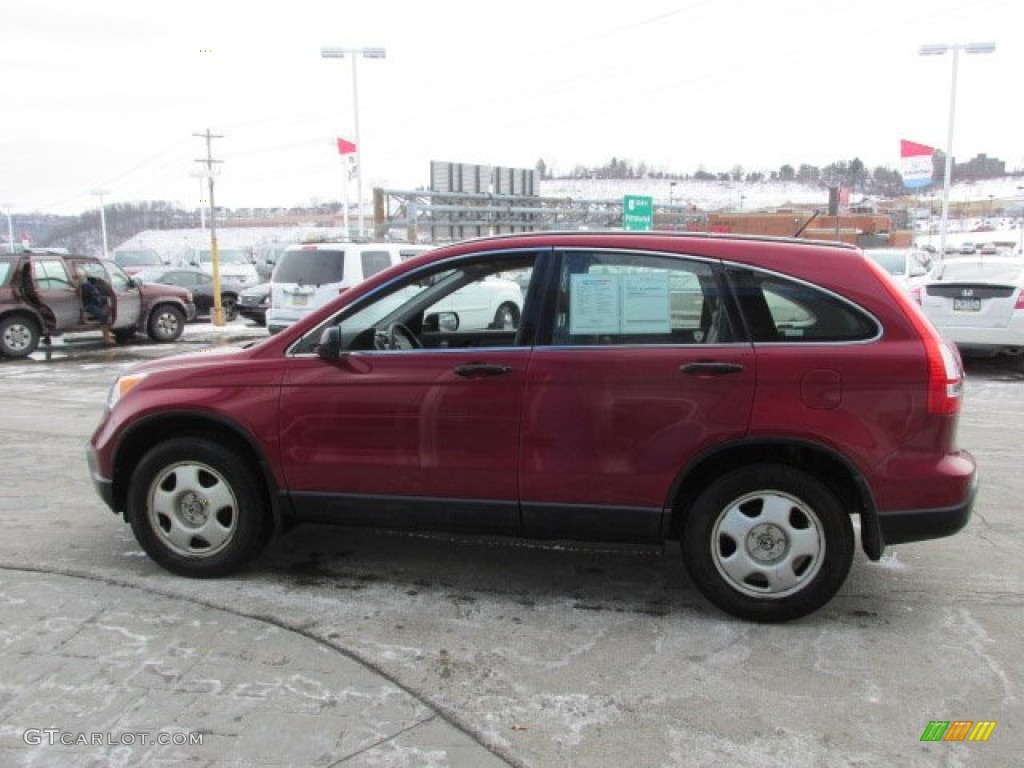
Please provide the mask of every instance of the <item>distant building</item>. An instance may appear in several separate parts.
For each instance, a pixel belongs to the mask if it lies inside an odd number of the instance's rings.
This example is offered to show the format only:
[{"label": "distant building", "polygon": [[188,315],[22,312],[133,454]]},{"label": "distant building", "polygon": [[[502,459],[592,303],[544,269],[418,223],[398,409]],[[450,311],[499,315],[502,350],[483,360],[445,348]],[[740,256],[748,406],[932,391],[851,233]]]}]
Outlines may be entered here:
[{"label": "distant building", "polygon": [[[957,163],[954,156],[953,161],[953,181],[972,179],[975,180],[997,178],[1006,176],[1005,161],[990,157],[982,153],[964,163]],[[942,185],[945,175],[945,153],[937,149],[933,156],[934,183]]]}]

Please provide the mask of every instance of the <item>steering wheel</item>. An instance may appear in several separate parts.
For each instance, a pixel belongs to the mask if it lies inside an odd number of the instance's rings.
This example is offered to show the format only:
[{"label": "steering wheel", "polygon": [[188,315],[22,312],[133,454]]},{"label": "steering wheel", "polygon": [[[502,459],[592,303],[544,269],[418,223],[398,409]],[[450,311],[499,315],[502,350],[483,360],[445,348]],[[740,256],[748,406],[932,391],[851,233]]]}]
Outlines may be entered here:
[{"label": "steering wheel", "polygon": [[375,338],[375,347],[380,350],[401,350],[418,349],[424,346],[408,327],[398,321],[390,325],[384,333],[378,333]]}]

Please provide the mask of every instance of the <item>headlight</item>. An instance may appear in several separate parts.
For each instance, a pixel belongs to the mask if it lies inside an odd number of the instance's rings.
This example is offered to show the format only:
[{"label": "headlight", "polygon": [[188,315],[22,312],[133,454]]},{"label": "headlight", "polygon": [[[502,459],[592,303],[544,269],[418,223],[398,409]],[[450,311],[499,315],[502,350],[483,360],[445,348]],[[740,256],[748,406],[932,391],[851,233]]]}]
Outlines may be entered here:
[{"label": "headlight", "polygon": [[147,374],[143,373],[129,374],[121,376],[113,383],[108,394],[107,403],[108,410],[113,408],[121,399],[137,385],[146,378]]}]

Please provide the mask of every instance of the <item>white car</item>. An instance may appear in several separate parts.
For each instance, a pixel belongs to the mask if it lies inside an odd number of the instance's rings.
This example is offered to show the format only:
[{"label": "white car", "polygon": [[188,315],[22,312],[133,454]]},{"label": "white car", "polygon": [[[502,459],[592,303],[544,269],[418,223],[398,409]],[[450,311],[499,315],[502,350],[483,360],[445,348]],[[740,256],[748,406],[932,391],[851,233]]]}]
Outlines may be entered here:
[{"label": "white car", "polygon": [[944,337],[953,342],[964,352],[990,354],[1024,354],[1024,260],[1017,258],[977,256],[970,258],[951,259],[938,263],[926,282],[912,290],[927,316]]},{"label": "white car", "polygon": [[931,257],[926,251],[909,248],[887,248],[865,250],[865,254],[878,263],[893,280],[905,290],[909,291],[912,287],[926,278],[932,265]]},{"label": "white car", "polygon": [[[255,266],[251,260],[249,253],[245,249],[218,248],[218,270],[221,278],[238,283],[246,287],[259,283],[259,277]],[[189,264],[198,268],[209,275],[213,275],[212,252],[207,248],[196,248],[188,260]]]}]

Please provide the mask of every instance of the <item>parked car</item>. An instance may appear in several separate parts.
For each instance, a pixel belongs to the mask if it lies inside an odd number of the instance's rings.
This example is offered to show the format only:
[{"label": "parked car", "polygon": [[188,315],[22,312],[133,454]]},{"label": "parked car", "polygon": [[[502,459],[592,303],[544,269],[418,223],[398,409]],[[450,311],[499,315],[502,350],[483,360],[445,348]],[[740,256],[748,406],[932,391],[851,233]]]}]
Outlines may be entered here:
[{"label": "parked car", "polygon": [[247,319],[252,320],[259,325],[266,326],[266,313],[269,308],[271,287],[270,282],[265,282],[246,289],[240,292],[237,305],[239,314]]},{"label": "parked car", "polygon": [[[722,610],[753,621],[784,621],[808,614],[828,602],[846,579],[857,542],[851,517],[858,516],[861,548],[876,561],[888,545],[952,535],[968,522],[977,485],[975,460],[956,443],[964,374],[956,350],[938,335],[913,301],[859,250],[849,245],[735,236],[591,231],[501,236],[458,243],[388,268],[271,337],[243,350],[149,361],[117,377],[88,453],[91,476],[103,501],[130,523],[136,539],[153,560],[174,573],[201,578],[232,573],[254,558],[272,534],[304,521],[548,539],[587,539],[658,544],[677,538],[693,583]],[[433,310],[461,289],[509,273],[530,275],[518,327],[467,329],[452,310]]]},{"label": "parked car", "polygon": [[942,335],[954,343],[965,353],[991,355],[1024,353],[1024,261],[1019,258],[984,255],[967,258],[949,259],[939,263],[923,285],[915,289],[914,294],[928,317]]},{"label": "parked car", "polygon": [[164,266],[164,262],[157,251],[150,249],[116,249],[113,253],[113,259],[127,274],[132,275],[146,268],[158,268]]},{"label": "parked car", "polygon": [[[256,284],[260,281],[256,268],[247,250],[236,248],[218,248],[218,265],[221,278],[232,281],[244,287]],[[213,272],[212,251],[208,248],[194,248],[187,261],[187,265],[195,267],[212,276]]]},{"label": "parked car", "polygon": [[274,269],[287,247],[286,245],[278,245],[264,245],[255,249],[254,254],[254,264],[261,281],[268,282],[271,278]]},{"label": "parked car", "polygon": [[336,298],[342,291],[389,267],[427,251],[429,247],[398,243],[334,242],[323,242],[291,246],[281,256],[271,278],[271,299],[267,317],[267,328],[273,335]]},{"label": "parked car", "polygon": [[[213,277],[195,267],[183,266],[179,267],[164,267],[156,269],[146,269],[135,275],[145,283],[158,283],[186,288],[192,292],[196,308],[196,317],[211,317],[213,313],[214,298]],[[237,318],[239,314],[237,305],[239,295],[243,289],[240,284],[229,279],[221,279],[221,303],[224,313],[224,320],[230,322]]]},{"label": "parked car", "polygon": [[188,290],[172,286],[139,284],[112,261],[82,256],[24,253],[0,255],[0,354],[7,357],[25,357],[34,351],[43,337],[57,336],[64,333],[97,330],[97,325],[87,320],[83,309],[79,274],[101,279],[112,289],[113,335],[120,343],[129,340],[138,332],[146,333],[156,342],[171,342],[180,337],[185,321],[196,313],[192,296]]},{"label": "parked car", "polygon": [[909,248],[866,249],[865,253],[882,267],[901,288],[908,291],[915,285],[927,278],[928,273],[932,266],[932,259],[928,252],[921,250]]}]

